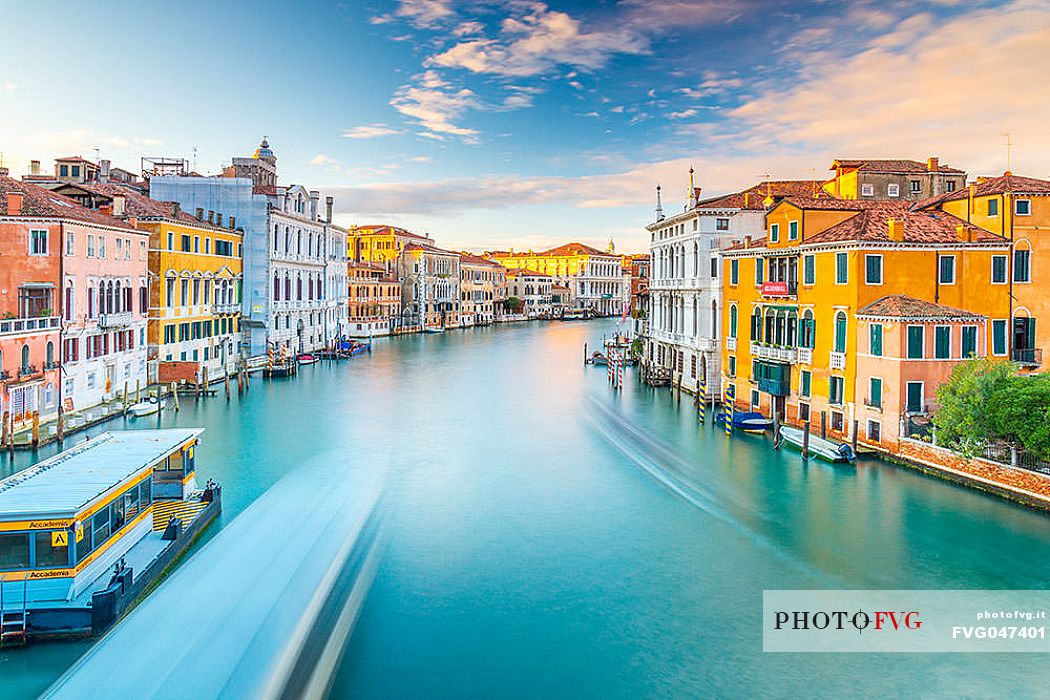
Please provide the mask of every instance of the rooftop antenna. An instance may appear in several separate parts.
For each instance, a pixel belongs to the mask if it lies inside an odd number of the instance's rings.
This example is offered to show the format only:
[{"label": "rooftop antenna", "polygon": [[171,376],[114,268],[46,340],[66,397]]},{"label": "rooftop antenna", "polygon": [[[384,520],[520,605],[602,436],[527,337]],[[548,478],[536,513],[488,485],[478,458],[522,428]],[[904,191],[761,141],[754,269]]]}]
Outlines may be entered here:
[{"label": "rooftop antenna", "polygon": [[1004,136],[1006,140],[1007,166],[1007,171],[1011,171],[1011,152],[1013,143],[1011,139],[1011,135],[1010,132],[1005,132],[1001,135]]},{"label": "rooftop antenna", "polygon": [[97,164],[100,160],[100,150],[97,146],[93,148],[95,155],[95,161]]}]

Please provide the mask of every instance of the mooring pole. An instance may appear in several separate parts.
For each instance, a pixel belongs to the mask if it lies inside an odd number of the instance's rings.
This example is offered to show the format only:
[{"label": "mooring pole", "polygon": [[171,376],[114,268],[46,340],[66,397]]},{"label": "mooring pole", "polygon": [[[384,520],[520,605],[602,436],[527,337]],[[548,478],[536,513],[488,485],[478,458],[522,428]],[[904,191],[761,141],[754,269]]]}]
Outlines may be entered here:
[{"label": "mooring pole", "polygon": [[804,426],[803,442],[802,447],[802,459],[808,459],[809,453],[810,431],[811,425],[810,420],[807,419]]}]

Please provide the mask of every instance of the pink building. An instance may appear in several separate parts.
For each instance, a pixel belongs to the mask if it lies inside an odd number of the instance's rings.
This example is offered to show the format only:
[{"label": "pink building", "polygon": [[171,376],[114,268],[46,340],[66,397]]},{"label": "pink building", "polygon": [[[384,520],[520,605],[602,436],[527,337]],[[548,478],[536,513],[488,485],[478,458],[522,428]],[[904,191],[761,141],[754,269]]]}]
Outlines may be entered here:
[{"label": "pink building", "polygon": [[[40,374],[37,391],[42,419],[57,413],[60,405],[67,411],[80,410],[119,396],[127,384],[130,390],[146,384],[146,317],[148,301],[147,234],[109,215],[82,207],[77,202],[35,185],[0,176],[0,239],[12,262],[0,265],[8,297],[15,282],[19,282],[17,308],[1,295],[4,310],[16,308],[19,319],[47,318],[47,334],[29,344],[30,365]],[[4,370],[8,369],[8,350],[4,348]],[[57,370],[61,362],[61,386]],[[7,404],[13,407],[17,394]],[[40,328],[31,329],[37,336]]]},{"label": "pink building", "polygon": [[900,438],[912,430],[922,433],[927,430],[938,387],[949,378],[955,366],[965,359],[987,355],[986,334],[988,319],[982,315],[903,295],[893,295],[881,298],[858,311],[857,366],[857,383],[859,440],[877,448],[897,451]]}]

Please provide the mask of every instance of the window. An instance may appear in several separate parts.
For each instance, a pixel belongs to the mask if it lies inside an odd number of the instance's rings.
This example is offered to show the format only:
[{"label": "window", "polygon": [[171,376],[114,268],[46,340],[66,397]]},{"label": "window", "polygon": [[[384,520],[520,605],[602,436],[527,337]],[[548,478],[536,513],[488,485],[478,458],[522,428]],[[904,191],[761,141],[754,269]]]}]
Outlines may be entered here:
[{"label": "window", "polygon": [[732,259],[730,262],[730,284],[734,285],[738,284],[739,268],[739,263],[738,259]]},{"label": "window", "polygon": [[867,436],[869,441],[878,443],[881,442],[881,423],[873,420],[867,420]]},{"label": "window", "polygon": [[815,341],[815,321],[812,309],[806,309],[803,313],[802,321],[799,328],[799,343],[800,347],[813,349]]},{"label": "window", "polygon": [[945,182],[945,186],[946,192],[951,192],[955,191],[956,187],[956,182],[950,180]]},{"label": "window", "polygon": [[899,197],[900,193],[900,189],[899,184],[892,183],[887,185],[887,195],[894,198]]},{"label": "window", "polygon": [[64,568],[69,565],[69,530],[58,530],[35,533],[35,569]]},{"label": "window", "polygon": [[869,353],[873,356],[881,357],[883,354],[883,328],[882,324],[876,323],[869,324]]},{"label": "window", "polygon": [[798,239],[799,233],[799,221],[790,221],[789,224],[789,240],[793,241]]},{"label": "window", "polygon": [[736,356],[729,356],[727,364],[727,372],[728,376],[732,377],[736,376]]},{"label": "window", "polygon": [[812,374],[810,370],[800,370],[799,391],[800,396],[807,398],[811,396],[811,376]]},{"label": "window", "polygon": [[844,252],[836,253],[836,284],[842,285],[848,283],[848,254]]},{"label": "window", "polygon": [[870,254],[865,256],[865,266],[866,284],[871,285],[882,285],[882,276],[883,255]]},{"label": "window", "polygon": [[80,166],[78,165],[73,165],[75,166],[71,166],[71,175],[74,177],[79,177],[80,175]]},{"label": "window", "polygon": [[935,358],[940,359],[948,359],[951,355],[951,326],[935,326]]},{"label": "window", "polygon": [[[728,231],[730,228],[730,220],[727,218],[716,218],[716,231]],[[696,223],[694,220],[694,224]]]},{"label": "window", "polygon": [[1031,281],[1031,251],[1028,249],[1015,249],[1014,254],[1014,272],[1013,276],[1014,282],[1027,283]]},{"label": "window", "polygon": [[861,196],[874,196],[874,184],[863,184],[861,187]]},{"label": "window", "polygon": [[847,322],[846,314],[843,311],[836,312],[835,322],[834,352],[843,354],[846,350]]},{"label": "window", "polygon": [[761,285],[764,279],[764,258],[755,258],[755,285]]},{"label": "window", "polygon": [[906,345],[906,355],[908,359],[922,359],[924,355],[924,327],[920,325],[909,325],[907,328]]},{"label": "window", "polygon": [[921,192],[921,182],[918,180],[910,180],[910,193],[917,194]]},{"label": "window", "polygon": [[1007,284],[1007,263],[1008,259],[1006,255],[992,255],[992,263],[991,284]]},{"label": "window", "polygon": [[1003,356],[1007,354],[1007,324],[1006,320],[992,320],[992,354],[998,356]]},{"label": "window", "polygon": [[844,397],[844,378],[840,376],[831,376],[829,384],[829,403],[833,405],[843,405]]},{"label": "window", "polygon": [[761,404],[760,391],[752,389],[750,397],[750,405],[753,410],[758,410]]},{"label": "window", "polygon": [[924,383],[921,381],[906,382],[906,403],[905,410],[909,413],[923,413],[925,409],[924,402]]},{"label": "window", "polygon": [[799,420],[804,423],[809,423],[810,417],[810,405],[807,403],[803,403],[799,402]]},{"label": "window", "polygon": [[710,258],[710,275],[712,279],[716,279],[718,276],[718,272],[719,258]]},{"label": "window", "polygon": [[1031,215],[1031,200],[1027,199],[1017,199],[1015,202],[1015,214],[1019,216],[1026,216]]},{"label": "window", "polygon": [[71,256],[75,254],[75,234],[72,232],[66,232],[66,255]]},{"label": "window", "polygon": [[961,355],[964,359],[976,356],[977,352],[977,326],[967,325],[962,328],[961,343]]},{"label": "window", "polygon": [[183,234],[181,237],[181,252],[191,252],[191,236],[187,234]]},{"label": "window", "polygon": [[6,571],[26,569],[29,567],[29,536],[25,534],[0,534],[0,571]]},{"label": "window", "polygon": [[61,177],[67,177],[69,173],[69,165],[59,165],[59,172]]},{"label": "window", "polygon": [[869,388],[868,405],[877,408],[882,408],[882,382],[881,378],[871,377],[873,378],[869,378]]},{"label": "window", "polygon": [[729,313],[729,337],[735,338],[737,337],[738,323],[738,312],[736,304],[730,306]]},{"label": "window", "polygon": [[779,224],[770,224],[770,240],[775,243],[779,241]]},{"label": "window", "polygon": [[999,200],[990,197],[987,201],[987,217],[997,217],[999,209]]},{"label": "window", "polygon": [[815,256],[811,254],[803,256],[803,283],[806,285],[811,285],[815,284]]},{"label": "window", "polygon": [[938,270],[939,284],[950,285],[955,283],[955,255],[943,255],[939,257]]},{"label": "window", "polygon": [[48,255],[48,230],[31,230],[29,233],[29,254],[35,256],[44,256]]}]

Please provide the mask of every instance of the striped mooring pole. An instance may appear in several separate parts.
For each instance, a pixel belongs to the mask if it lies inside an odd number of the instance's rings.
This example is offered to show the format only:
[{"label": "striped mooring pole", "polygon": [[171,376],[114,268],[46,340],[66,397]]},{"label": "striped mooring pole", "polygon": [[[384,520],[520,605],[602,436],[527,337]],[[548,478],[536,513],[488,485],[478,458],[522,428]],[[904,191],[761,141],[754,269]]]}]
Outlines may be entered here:
[{"label": "striped mooring pole", "polygon": [[698,415],[699,423],[702,425],[706,423],[706,405],[707,401],[706,388],[706,382],[701,382],[698,386],[697,390],[698,408]]},{"label": "striped mooring pole", "polygon": [[734,389],[732,385],[728,385],[725,394],[725,401],[723,413],[725,424],[725,433],[727,437],[731,436],[733,427],[734,401]]}]

